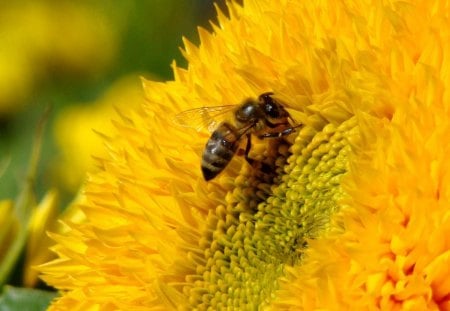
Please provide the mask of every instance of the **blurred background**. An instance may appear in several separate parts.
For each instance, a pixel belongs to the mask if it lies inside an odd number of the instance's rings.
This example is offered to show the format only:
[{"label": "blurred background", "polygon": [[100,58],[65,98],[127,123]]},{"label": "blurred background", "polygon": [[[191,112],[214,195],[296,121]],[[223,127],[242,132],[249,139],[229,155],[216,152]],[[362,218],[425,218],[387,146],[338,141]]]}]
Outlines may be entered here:
[{"label": "blurred background", "polygon": [[[87,171],[94,165],[90,155],[101,153],[101,139],[94,129],[107,135],[111,127],[111,118],[116,118],[115,108],[125,111],[139,105],[143,98],[139,76],[155,80],[173,79],[170,65],[173,59],[181,66],[187,65],[179,52],[183,36],[198,44],[197,25],[210,29],[209,20],[214,20],[215,10],[212,0],[141,0],[117,1],[103,0],[75,1],[53,0],[17,0],[0,2],[0,285],[9,284],[19,287],[42,287],[34,274],[26,276],[24,271],[33,259],[45,257],[34,256],[33,251],[46,248],[30,238],[45,232],[57,216],[75,196]],[[29,164],[37,145],[41,147],[40,156],[33,171]],[[42,131],[42,143],[38,140],[39,124],[49,106],[50,111]],[[5,288],[1,288],[3,295],[0,301],[4,303]],[[34,225],[38,227],[39,234],[31,229]],[[34,217],[41,206],[41,215]],[[20,249],[11,255],[11,248]],[[225,7],[221,1],[215,1],[221,7]],[[29,232],[21,237],[23,231]]]},{"label": "blurred background", "polygon": [[[70,166],[81,169],[81,161],[86,160],[77,152],[84,152],[85,145],[74,149],[69,139],[77,139],[77,132],[82,131],[81,136],[86,136],[96,124],[102,125],[102,117],[106,114],[107,106],[128,104],[115,97],[127,91],[141,97],[139,76],[160,80],[172,79],[170,65],[173,58],[182,66],[186,64],[179,51],[183,35],[197,44],[198,40],[196,26],[200,25],[209,28],[209,20],[216,14],[211,0],[197,0],[179,1],[175,0],[125,1],[66,1],[56,0],[24,1],[17,0],[12,2],[2,1],[0,7],[0,199],[13,197],[18,194],[29,157],[37,123],[42,116],[46,106],[51,106],[51,114],[46,126],[38,172],[37,192],[42,195],[48,188],[55,187],[63,191],[64,195],[71,194],[78,188],[80,176]],[[75,175],[71,176],[60,170],[70,170]]]}]

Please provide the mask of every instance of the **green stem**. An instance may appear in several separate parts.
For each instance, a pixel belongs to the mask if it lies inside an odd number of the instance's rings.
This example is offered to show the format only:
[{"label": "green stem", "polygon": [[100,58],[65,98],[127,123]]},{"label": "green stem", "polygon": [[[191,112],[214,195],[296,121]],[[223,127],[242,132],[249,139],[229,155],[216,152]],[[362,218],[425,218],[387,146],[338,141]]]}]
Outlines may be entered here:
[{"label": "green stem", "polygon": [[13,268],[16,264],[19,257],[25,246],[28,236],[28,225],[32,212],[36,205],[35,193],[34,192],[35,178],[37,171],[42,143],[44,127],[50,112],[50,108],[47,106],[37,125],[34,143],[32,149],[27,172],[27,176],[24,182],[23,189],[16,200],[15,209],[19,223],[19,231],[12,244],[5,255],[3,260],[0,265],[0,288],[2,288],[8,280]]}]

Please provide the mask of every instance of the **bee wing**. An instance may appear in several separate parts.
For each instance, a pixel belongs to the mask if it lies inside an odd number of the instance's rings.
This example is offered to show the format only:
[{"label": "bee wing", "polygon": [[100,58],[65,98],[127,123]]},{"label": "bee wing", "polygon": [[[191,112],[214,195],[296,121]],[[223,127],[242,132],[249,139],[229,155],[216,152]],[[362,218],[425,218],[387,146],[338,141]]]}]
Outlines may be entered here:
[{"label": "bee wing", "polygon": [[183,111],[175,115],[174,122],[179,125],[185,127],[193,128],[200,132],[202,130],[206,128],[208,131],[213,132],[218,126],[221,122],[227,119],[228,115],[237,105],[227,105],[225,106],[221,106],[201,107]]}]

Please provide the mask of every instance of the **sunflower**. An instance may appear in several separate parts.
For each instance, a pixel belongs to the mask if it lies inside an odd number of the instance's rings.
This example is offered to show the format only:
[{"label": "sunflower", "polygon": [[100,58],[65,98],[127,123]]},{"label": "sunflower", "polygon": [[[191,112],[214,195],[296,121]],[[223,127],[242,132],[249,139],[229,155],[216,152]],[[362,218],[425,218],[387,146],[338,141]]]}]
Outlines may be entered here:
[{"label": "sunflower", "polygon": [[[445,1],[255,1],[248,0],[242,5],[230,2],[227,15],[219,10],[212,33],[199,28],[200,45],[196,46],[185,40],[183,53],[189,62],[186,70],[173,64],[174,80],[165,82],[143,81],[147,102],[138,110],[122,114],[116,125],[117,136],[106,140],[109,154],[100,161],[101,171],[90,176],[85,188],[86,201],[79,207],[86,217],[83,223],[66,222],[70,232],[54,236],[58,259],[41,267],[44,280],[61,290],[62,295],[50,309],[111,310],[229,309],[246,310],[265,309],[379,310],[443,310],[450,308],[450,283],[448,279],[450,263],[449,166],[446,156],[449,152],[450,54],[449,4]],[[252,167],[241,157],[235,156],[224,172],[210,182],[203,181],[199,167],[201,153],[209,134],[174,125],[171,117],[182,111],[196,107],[235,104],[268,91],[288,109],[301,128],[284,139],[255,141],[248,155],[261,165]]]}]

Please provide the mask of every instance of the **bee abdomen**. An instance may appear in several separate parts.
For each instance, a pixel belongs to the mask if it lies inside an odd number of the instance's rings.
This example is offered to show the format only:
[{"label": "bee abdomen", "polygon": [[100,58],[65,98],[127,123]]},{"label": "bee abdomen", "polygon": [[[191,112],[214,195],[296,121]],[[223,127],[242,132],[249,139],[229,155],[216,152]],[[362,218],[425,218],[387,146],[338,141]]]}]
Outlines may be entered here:
[{"label": "bee abdomen", "polygon": [[206,145],[203,153],[201,167],[204,178],[207,181],[212,179],[220,173],[229,163],[236,151],[238,145],[237,142],[238,138],[233,127],[227,123],[223,123],[215,130]]}]

